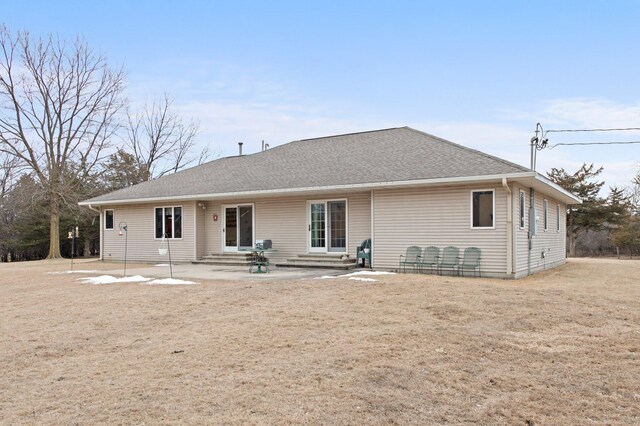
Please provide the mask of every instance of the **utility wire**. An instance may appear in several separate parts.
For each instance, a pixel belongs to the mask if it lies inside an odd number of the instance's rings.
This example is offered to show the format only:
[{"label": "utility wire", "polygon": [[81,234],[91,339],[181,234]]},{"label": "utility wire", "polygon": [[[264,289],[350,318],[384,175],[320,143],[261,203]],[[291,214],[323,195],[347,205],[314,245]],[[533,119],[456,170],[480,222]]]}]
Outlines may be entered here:
[{"label": "utility wire", "polygon": [[583,129],[553,129],[547,130],[543,133],[558,133],[581,132],[598,132],[621,131],[640,131],[640,127],[631,127],[627,128],[605,128]]},{"label": "utility wire", "polygon": [[611,145],[618,144],[616,145],[635,144],[640,144],[640,141],[611,141],[607,142],[583,142],[563,143],[559,143],[552,145],[547,146],[550,150],[558,146],[584,145]]}]

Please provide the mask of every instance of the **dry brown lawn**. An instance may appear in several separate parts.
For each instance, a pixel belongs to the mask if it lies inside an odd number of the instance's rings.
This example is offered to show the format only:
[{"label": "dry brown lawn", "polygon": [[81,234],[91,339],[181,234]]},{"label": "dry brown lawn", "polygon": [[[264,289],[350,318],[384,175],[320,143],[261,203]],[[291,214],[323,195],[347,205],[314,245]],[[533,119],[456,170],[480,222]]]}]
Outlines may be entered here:
[{"label": "dry brown lawn", "polygon": [[406,275],[380,277],[378,282],[356,282],[345,279],[260,282],[209,281],[196,286],[146,286],[137,284],[85,285],[68,275],[45,275],[45,271],[66,269],[67,263],[0,264],[0,424],[59,424],[170,424],[249,423],[399,424],[466,423],[497,424],[640,424],[640,261],[575,259],[561,268],[516,281]]}]

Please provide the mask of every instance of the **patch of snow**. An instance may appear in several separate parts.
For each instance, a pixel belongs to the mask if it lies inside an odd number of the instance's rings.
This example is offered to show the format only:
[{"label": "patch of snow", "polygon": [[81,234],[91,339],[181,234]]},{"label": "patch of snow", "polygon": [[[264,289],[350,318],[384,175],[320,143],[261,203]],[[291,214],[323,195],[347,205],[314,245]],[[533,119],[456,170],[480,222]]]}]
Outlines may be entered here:
[{"label": "patch of snow", "polygon": [[377,282],[378,280],[372,278],[354,277],[349,277],[349,280],[363,281],[368,282]]},{"label": "patch of snow", "polygon": [[153,266],[158,267],[166,267],[171,265],[164,263],[159,263],[161,264],[156,264]]},{"label": "patch of snow", "polygon": [[166,279],[154,279],[154,280],[143,283],[143,284],[148,285],[190,285],[197,284],[197,283],[190,281],[168,278],[164,278]]},{"label": "patch of snow", "polygon": [[[316,279],[331,279],[345,277],[353,277],[351,279],[357,279],[354,277],[363,276],[370,276],[391,275],[395,275],[395,272],[377,271],[368,270],[364,271],[356,271],[351,273],[340,275],[327,275],[319,277],[316,277]],[[375,281],[377,280],[361,278],[360,281]]]},{"label": "patch of snow", "polygon": [[368,275],[393,275],[397,274],[393,272],[380,271],[376,271],[371,270],[367,271],[359,271],[353,272],[342,276],[349,276]]},{"label": "patch of snow", "polygon": [[96,273],[100,271],[94,270],[70,270],[69,271],[51,272],[47,272],[47,274],[51,275],[64,274],[83,273],[81,274],[88,273],[86,274],[92,273]]},{"label": "patch of snow", "polygon": [[152,278],[146,278],[142,276],[138,275],[126,277],[117,278],[109,275],[104,275],[96,277],[80,278],[78,279],[86,284],[91,284],[95,285],[104,284],[124,283],[137,282],[143,282],[150,281]]}]

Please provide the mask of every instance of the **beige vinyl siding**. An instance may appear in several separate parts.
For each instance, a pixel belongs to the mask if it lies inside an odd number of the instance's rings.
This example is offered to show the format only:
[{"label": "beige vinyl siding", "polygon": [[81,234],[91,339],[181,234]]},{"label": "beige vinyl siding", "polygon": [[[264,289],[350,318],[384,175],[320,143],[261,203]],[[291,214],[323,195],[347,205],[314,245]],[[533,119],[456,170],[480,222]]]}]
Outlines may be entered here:
[{"label": "beige vinyl siding", "polygon": [[[374,232],[373,263],[376,268],[394,269],[398,267],[399,256],[405,253],[407,247],[413,245],[423,247],[434,245],[441,248],[451,245],[459,247],[462,255],[464,248],[474,246],[482,249],[482,259],[481,266],[483,275],[505,276],[506,272],[507,244],[507,195],[500,184],[489,185],[485,184],[476,186],[455,186],[403,189],[376,190],[373,197],[374,213]],[[471,191],[490,189],[495,191],[494,229],[471,229]]]},{"label": "beige vinyl siding", "polygon": [[206,240],[205,223],[207,218],[207,214],[205,210],[198,205],[201,204],[206,207],[206,205],[203,201],[196,201],[195,216],[196,223],[195,227],[196,231],[195,238],[196,243],[195,252],[195,259],[201,258],[205,254],[206,246]]},{"label": "beige vinyl siding", "polygon": [[124,260],[125,236],[118,236],[118,224],[126,221],[128,228],[128,238],[127,261],[164,262],[168,261],[168,257],[159,255],[158,250],[161,246],[161,240],[155,239],[155,231],[154,224],[156,207],[177,206],[182,206],[182,239],[170,239],[170,248],[173,261],[191,261],[194,257],[195,238],[194,231],[194,215],[195,201],[184,201],[186,202],[155,203],[114,206],[114,230],[103,230],[103,260]]},{"label": "beige vinyl siding", "polygon": [[[532,240],[531,259],[531,273],[546,269],[563,264],[566,260],[566,205],[536,190],[535,197],[535,206],[537,219],[537,231]],[[515,232],[516,236],[516,272],[518,277],[525,276],[529,269],[529,260],[528,240],[530,197],[529,188],[518,186],[517,191],[523,190],[525,194],[525,225],[523,229],[517,228]],[[548,230],[544,230],[544,199],[548,201]],[[560,230],[557,232],[557,205],[560,205]],[[519,203],[515,207],[516,214],[519,219]],[[545,256],[541,256],[544,250]]]},{"label": "beige vinyl siding", "polygon": [[[365,239],[370,237],[371,225],[370,191],[355,193],[336,193],[308,196],[276,197],[257,199],[251,199],[216,201],[210,201],[206,203],[205,240],[205,254],[218,254],[223,252],[222,227],[224,222],[223,206],[230,206],[238,204],[254,204],[255,226],[254,239],[272,239],[274,251],[270,255],[273,261],[280,261],[302,254],[308,253],[308,201],[333,200],[346,199],[348,223],[347,246],[348,252],[351,256],[355,256],[355,248]],[[214,213],[218,216],[218,221],[213,220]]]}]

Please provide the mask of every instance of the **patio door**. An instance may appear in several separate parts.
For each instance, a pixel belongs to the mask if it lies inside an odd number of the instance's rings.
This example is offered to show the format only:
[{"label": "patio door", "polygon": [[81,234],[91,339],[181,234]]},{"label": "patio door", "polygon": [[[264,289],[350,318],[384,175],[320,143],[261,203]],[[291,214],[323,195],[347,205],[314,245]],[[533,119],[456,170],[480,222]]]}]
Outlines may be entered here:
[{"label": "patio door", "polygon": [[338,200],[334,201],[315,201],[309,202],[308,214],[309,222],[308,226],[309,232],[309,252],[316,253],[336,252],[341,253],[347,252],[347,211],[346,200]]},{"label": "patio door", "polygon": [[238,205],[234,206],[223,206],[224,221],[222,230],[223,234],[223,250],[226,252],[235,252],[253,249],[253,234],[254,224],[253,205]]}]

